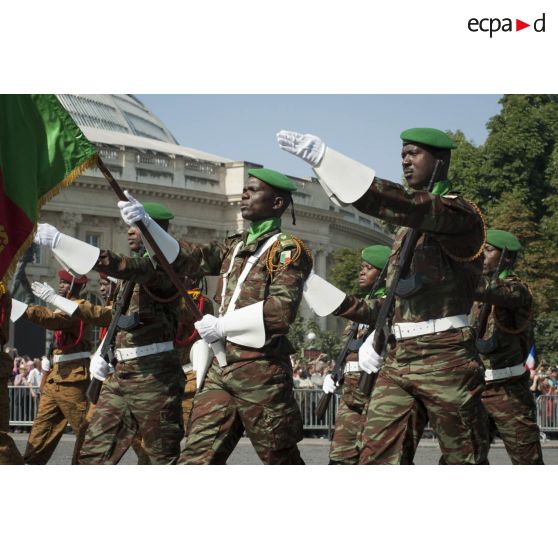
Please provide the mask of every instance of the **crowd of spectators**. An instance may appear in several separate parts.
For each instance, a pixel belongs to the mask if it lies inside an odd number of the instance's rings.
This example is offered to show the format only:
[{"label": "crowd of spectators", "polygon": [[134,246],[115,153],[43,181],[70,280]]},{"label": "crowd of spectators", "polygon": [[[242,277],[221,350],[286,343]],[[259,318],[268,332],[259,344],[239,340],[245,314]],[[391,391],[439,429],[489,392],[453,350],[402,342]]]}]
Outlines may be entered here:
[{"label": "crowd of spectators", "polygon": [[542,360],[536,369],[531,370],[531,386],[530,388],[536,397],[543,395],[558,395],[558,366],[548,366],[544,360]]},{"label": "crowd of spectators", "polygon": [[[36,414],[40,398],[41,383],[45,374],[50,368],[49,360],[45,357],[39,358],[32,358],[27,355],[19,356],[17,349],[8,347],[4,350],[13,358],[13,366],[11,376],[9,379],[9,385],[19,389],[10,390],[11,406],[11,420],[18,421],[33,420]],[[13,431],[18,432],[29,431],[29,426],[14,426]]]},{"label": "crowd of spectators", "polygon": [[290,356],[293,369],[293,378],[294,388],[299,389],[321,389],[323,384],[324,378],[333,370],[335,361],[328,359],[326,355],[322,353],[314,359],[303,359],[295,355]]}]

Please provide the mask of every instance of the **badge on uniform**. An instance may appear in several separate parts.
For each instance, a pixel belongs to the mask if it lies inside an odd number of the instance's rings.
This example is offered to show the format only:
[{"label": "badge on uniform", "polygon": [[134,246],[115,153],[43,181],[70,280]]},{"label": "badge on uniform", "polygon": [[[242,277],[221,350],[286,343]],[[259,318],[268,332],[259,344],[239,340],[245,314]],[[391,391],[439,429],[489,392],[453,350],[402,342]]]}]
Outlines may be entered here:
[{"label": "badge on uniform", "polygon": [[284,265],[288,265],[291,261],[292,256],[292,252],[291,250],[287,250],[280,253],[280,263]]}]

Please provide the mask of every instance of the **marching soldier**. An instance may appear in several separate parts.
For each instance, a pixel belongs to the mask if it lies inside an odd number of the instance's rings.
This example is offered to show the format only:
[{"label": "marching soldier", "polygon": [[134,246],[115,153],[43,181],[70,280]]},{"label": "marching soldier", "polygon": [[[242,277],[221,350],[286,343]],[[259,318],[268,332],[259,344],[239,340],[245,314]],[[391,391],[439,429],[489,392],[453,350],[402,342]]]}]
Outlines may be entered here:
[{"label": "marching soldier", "polygon": [[[150,257],[126,257],[103,249],[94,268],[98,271],[134,284],[130,300],[125,302],[125,324],[119,327],[114,346],[114,354],[117,362],[113,373],[109,374],[109,364],[101,357],[95,354],[91,360],[91,375],[104,382],[98,402],[90,423],[79,458],[80,464],[97,464],[112,463],[129,448],[136,433],[141,435],[144,449],[151,464],[164,464],[173,462],[178,457],[182,435],[181,416],[181,402],[185,386],[178,353],[174,347],[178,316],[178,293],[164,271]],[[178,243],[166,231],[173,214],[160,204],[146,204],[146,209],[129,195],[130,202],[118,202],[123,218],[129,226],[128,243],[133,252],[142,242],[139,232],[128,218],[126,208],[135,204],[142,209],[141,217],[156,241],[179,275],[185,275],[185,260],[180,254]],[[58,231],[50,225],[39,226],[41,242],[55,250]],[[122,284],[116,299],[125,288]],[[86,266],[94,266],[89,259]]]},{"label": "marching soldier", "polygon": [[[368,410],[360,460],[362,464],[397,464],[403,462],[405,441],[409,436],[413,406],[418,401],[424,405],[440,445],[444,462],[451,464],[475,464],[481,457],[476,441],[475,416],[481,411],[480,394],[483,383],[482,367],[475,346],[475,335],[467,320],[472,304],[474,292],[482,271],[482,258],[485,232],[483,218],[478,208],[452,191],[447,176],[453,142],[443,131],[427,128],[415,128],[403,132],[402,167],[409,189],[375,176],[375,171],[333,150],[315,136],[283,131],[277,135],[280,147],[311,164],[330,199],[338,205],[351,204],[362,212],[400,226],[396,236],[389,262],[387,285],[391,287],[395,264],[409,226],[422,232],[413,253],[405,289],[397,292],[390,339],[385,360],[374,352],[371,335],[360,349],[359,361],[367,373],[377,373],[381,368]],[[425,191],[434,177],[432,192]]]},{"label": "marching soldier", "polygon": [[[486,387],[482,394],[482,401],[490,419],[491,427],[495,426],[503,440],[508,454],[513,464],[543,464],[540,433],[536,418],[536,406],[530,388],[530,373],[523,367],[531,345],[531,331],[533,302],[529,287],[512,271],[521,245],[515,236],[508,232],[491,228],[487,233],[484,255],[483,276],[476,291],[472,315],[473,323],[478,317],[484,305],[492,305],[485,334],[486,342],[478,344],[485,370]],[[498,277],[493,279],[491,275],[497,270],[504,249],[508,252]]]},{"label": "marching soldier", "polygon": [[13,361],[10,357],[3,349],[9,338],[9,323],[12,303],[10,295],[4,282],[0,281],[0,465],[8,465],[23,464],[23,459],[13,440],[8,434],[9,428],[9,414],[10,406],[8,384],[13,365]]},{"label": "marching soldier", "polygon": [[[362,425],[370,398],[361,391],[358,386],[361,370],[358,360],[358,349],[363,338],[370,333],[369,328],[374,326],[381,306],[381,301],[385,294],[385,284],[381,284],[371,297],[364,299],[348,296],[333,314],[357,321],[359,325],[355,339],[361,341],[349,349],[344,367],[342,386],[342,394],[335,420],[335,430],[330,450],[330,464],[356,465],[359,461]],[[370,291],[387,262],[391,251],[389,247],[381,245],[372,245],[363,249],[361,255],[362,259],[359,276],[359,286],[362,291]],[[427,421],[426,412],[422,403],[417,403],[411,419],[414,425],[408,432],[408,439],[404,441],[405,455],[402,464],[411,464],[419,441]],[[324,380],[323,389],[324,393],[333,393],[337,386],[330,373]],[[345,331],[345,336],[349,335],[353,324],[349,324]]]},{"label": "marching soldier", "polygon": [[44,299],[65,311],[58,309],[54,312],[43,306],[28,306],[23,316],[36,324],[54,331],[54,342],[52,354],[52,366],[44,383],[38,411],[29,436],[24,456],[25,464],[46,464],[56,448],[68,423],[77,437],[85,419],[87,404],[85,394],[89,382],[90,328],[84,321],[71,315],[78,304],[84,301],[79,296],[87,281],[87,276],[75,276],[64,269],[58,272],[59,280],[58,295],[51,289],[50,295]]},{"label": "marching soldier", "polygon": [[219,317],[207,315],[195,325],[202,339],[210,343],[220,340],[226,341],[226,364],[221,369],[214,358],[200,392],[195,395],[188,437],[179,464],[225,464],[245,430],[263,464],[304,464],[296,444],[302,439],[302,418],[293,393],[292,369],[289,356],[295,351],[287,338],[289,325],[293,322],[302,297],[303,287],[312,267],[312,257],[302,242],[294,236],[281,232],[281,216],[292,202],[291,194],[297,186],[284,175],[269,169],[253,169],[248,172],[249,176],[244,187],[240,206],[242,217],[252,223],[247,232],[230,237],[223,243],[214,242],[209,245],[200,245],[184,242],[183,247],[191,265],[206,274],[222,275],[215,300],[220,306]]}]

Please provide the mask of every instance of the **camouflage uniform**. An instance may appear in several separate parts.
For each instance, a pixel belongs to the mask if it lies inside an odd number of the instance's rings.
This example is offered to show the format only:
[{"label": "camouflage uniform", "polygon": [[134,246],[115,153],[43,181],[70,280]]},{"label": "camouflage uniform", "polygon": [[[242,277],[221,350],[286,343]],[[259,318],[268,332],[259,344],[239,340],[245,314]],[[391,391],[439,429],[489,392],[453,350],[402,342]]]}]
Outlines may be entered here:
[{"label": "camouflage uniform", "polygon": [[[343,376],[342,393],[335,421],[335,430],[329,456],[331,464],[342,464],[349,465],[358,464],[362,442],[361,437],[370,398],[365,395],[358,387],[360,376],[360,369],[351,371],[345,371]],[[357,320],[361,324],[357,332],[357,339],[361,339],[369,333],[369,326],[374,326],[381,306],[380,299],[359,299],[355,297],[349,296],[334,314],[347,318]],[[408,431],[408,436],[403,445],[404,456],[401,463],[409,464],[413,463],[415,453],[425,427],[428,420],[424,406],[417,401],[413,410],[411,427]],[[358,350],[347,353],[346,363],[358,363]],[[352,325],[350,323],[344,331],[345,338],[349,335]]]},{"label": "camouflage uniform", "polygon": [[[173,349],[118,362],[113,373],[104,381],[97,405],[91,420],[79,458],[80,464],[101,464],[117,462],[130,446],[136,432],[142,436],[143,445],[151,464],[161,464],[170,463],[178,457],[180,440],[182,435],[180,406],[184,387],[184,381],[177,351]],[[176,333],[178,314],[178,293],[163,270],[154,266],[148,258],[119,256],[109,251],[102,251],[95,269],[111,276],[136,283],[126,315],[139,314],[139,326],[129,331],[120,330],[116,336],[115,349],[135,348],[158,343],[172,342]],[[184,259],[180,254],[173,264],[174,269],[180,276],[184,275]]]},{"label": "camouflage uniform", "polygon": [[[77,437],[85,418],[87,404],[85,394],[89,381],[88,366],[91,347],[89,326],[77,317],[71,317],[59,310],[53,311],[41,306],[29,306],[24,315],[30,321],[47,329],[54,330],[54,344],[52,368],[45,380],[36,417],[29,436],[24,456],[25,464],[46,464],[57,446],[68,422]],[[61,356],[82,353],[79,359],[56,363],[56,356]],[[78,304],[85,301],[71,297]]]},{"label": "camouflage uniform", "polygon": [[13,366],[13,362],[9,355],[3,351],[3,345],[8,342],[9,334],[9,322],[11,310],[11,297],[5,290],[3,283],[0,283],[0,465],[19,464],[23,464],[23,459],[14,442],[7,432],[9,431],[9,414],[10,406],[8,388],[8,383]]},{"label": "camouflage uniform", "polygon": [[[95,305],[83,300],[76,310],[74,316],[78,317],[88,324],[102,328],[99,338],[103,338],[107,328],[110,324],[112,313],[112,309],[111,305]],[[86,418],[83,423],[79,435],[77,436],[72,463],[77,464],[79,460],[79,456],[85,438],[85,434],[90,423],[96,407],[95,403],[88,402]],[[149,464],[149,459],[143,447],[141,437],[138,433],[133,439],[131,445],[138,458],[138,465],[144,465]],[[108,463],[116,464],[120,461],[123,455],[122,450],[105,461]]]},{"label": "camouflage uniform", "polygon": [[[267,340],[261,349],[249,348],[226,341],[227,366],[221,370],[214,358],[202,389],[195,396],[189,433],[179,464],[225,464],[245,430],[262,462],[266,464],[303,464],[297,445],[303,436],[302,418],[293,393],[292,369],[289,356],[295,351],[286,336],[300,304],[304,284],[312,268],[311,256],[296,238],[283,234],[267,253],[262,255],[251,270],[242,288],[236,305],[238,309],[264,300],[264,320]],[[228,238],[223,244],[215,242],[208,245],[183,244],[193,266],[201,267],[202,273],[215,275],[229,269],[234,248],[241,239],[244,243],[247,237],[246,233]],[[250,256],[271,236],[280,231],[276,229],[264,234],[238,252],[228,279],[224,300],[221,299],[222,277],[217,291],[216,302],[226,310],[242,269]],[[279,263],[288,261],[287,255],[297,251],[300,247],[300,255],[284,265]]]},{"label": "camouflage uniform", "polygon": [[[364,431],[360,463],[402,463],[404,456],[404,448],[414,423],[413,410],[416,400],[424,405],[440,444],[444,462],[449,463],[475,464],[481,457],[473,431],[476,414],[482,412],[480,397],[483,381],[482,367],[474,344],[475,336],[471,328],[465,327],[398,340],[391,337],[383,367],[379,374],[369,407]],[[478,209],[458,195],[436,195],[422,191],[410,191],[395,183],[375,178],[368,191],[353,205],[362,212],[401,226],[397,233],[390,258],[387,279],[388,290],[393,279],[394,265],[409,226],[422,232],[412,257],[410,274],[420,273],[425,283],[420,290],[406,298],[396,297],[393,322],[420,322],[435,318],[468,314],[472,305],[474,292],[482,271],[484,235],[483,219]]]},{"label": "camouflage uniform", "polygon": [[[530,348],[532,297],[527,286],[514,274],[509,273],[505,278],[494,280],[484,275],[474,297],[477,301],[473,307],[471,318],[476,321],[484,303],[493,305],[486,329],[485,338],[495,337],[496,348],[493,352],[481,356],[486,369],[495,370],[523,364]],[[530,375],[527,370],[524,374],[505,379],[491,381],[487,376],[487,385],[482,394],[482,401],[490,418],[491,428],[495,425],[503,440],[507,451],[513,464],[543,464],[539,427],[536,418],[536,405],[530,389]]]},{"label": "camouflage uniform", "polygon": [[[187,435],[193,404],[194,397],[196,393],[196,373],[192,369],[190,361],[190,351],[194,342],[201,338],[194,327],[194,319],[186,306],[183,298],[181,298],[179,323],[177,333],[175,337],[175,345],[180,354],[180,360],[185,376],[185,382],[184,395],[182,401],[182,407],[183,427],[185,435]],[[187,292],[198,305],[199,310],[203,314],[213,314],[213,304],[209,298],[203,296],[200,289],[194,289]]]}]

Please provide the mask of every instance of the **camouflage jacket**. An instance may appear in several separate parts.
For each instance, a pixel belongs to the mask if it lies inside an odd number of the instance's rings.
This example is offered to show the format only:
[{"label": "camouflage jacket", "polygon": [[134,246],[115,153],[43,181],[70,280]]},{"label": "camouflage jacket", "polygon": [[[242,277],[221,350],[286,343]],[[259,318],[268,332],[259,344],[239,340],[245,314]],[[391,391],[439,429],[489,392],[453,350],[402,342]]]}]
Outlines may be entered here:
[{"label": "camouflage jacket", "polygon": [[[77,316],[69,316],[60,310],[52,311],[42,306],[29,306],[24,314],[26,318],[38,325],[50,330],[54,330],[53,356],[91,351],[90,332],[90,327]],[[58,363],[54,363],[48,377],[55,382],[74,382],[88,380],[89,356],[78,360]],[[70,298],[78,304],[86,302],[82,299]]]},{"label": "camouflage jacket", "polygon": [[10,295],[6,292],[0,292],[0,378],[11,377],[13,362],[9,355],[3,351],[3,345],[7,343],[9,338],[9,331],[11,308],[12,304]]},{"label": "camouflage jacket", "polygon": [[[229,364],[243,363],[249,360],[266,359],[277,360],[290,367],[289,355],[295,352],[287,337],[290,325],[294,320],[302,297],[303,287],[313,265],[311,254],[296,238],[288,234],[282,234],[270,250],[259,258],[247,276],[236,304],[238,309],[264,300],[264,321],[266,332],[266,341],[263,347],[258,349],[241,346],[227,341],[226,351]],[[182,246],[188,257],[188,265],[194,273],[199,270],[206,275],[215,275],[224,273],[229,269],[234,248],[240,242],[246,242],[247,232],[227,238],[224,242],[213,242],[208,245],[203,245],[183,242]],[[223,301],[221,295],[223,277],[219,280],[215,302],[227,309],[238,279],[247,260],[258,248],[264,242],[280,230],[276,229],[263,235],[247,246],[242,247],[235,257],[231,272],[228,277],[226,293]]]},{"label": "camouflage jacket", "polygon": [[[180,354],[181,365],[185,365],[190,363],[190,350],[194,342],[201,338],[194,326],[195,319],[190,312],[181,296],[177,332],[174,339],[175,345]],[[212,301],[201,293],[201,289],[196,289],[188,291],[194,301],[203,315],[208,314],[213,314],[214,310]]]},{"label": "camouflage jacket", "polygon": [[78,317],[86,323],[95,326],[105,328],[110,324],[112,313],[111,306],[95,305],[88,301],[82,301],[79,305],[74,314],[74,316]]},{"label": "camouflage jacket", "polygon": [[[421,233],[412,257],[409,274],[421,274],[424,284],[418,292],[406,298],[396,297],[393,322],[419,322],[431,319],[470,313],[474,293],[482,272],[485,231],[483,218],[478,208],[458,195],[452,194],[440,196],[421,191],[410,191],[395,183],[382,179],[375,178],[367,193],[353,205],[362,212],[400,226],[395,238],[388,264],[387,287],[389,291],[394,275],[394,266],[409,228],[418,229]],[[472,331],[450,330],[446,332],[431,334],[399,341],[391,347],[386,364],[393,359],[397,362],[398,369],[411,372],[423,369],[426,362],[435,371],[468,365],[476,366],[477,357],[473,348],[474,335]]]},{"label": "camouflage jacket", "polygon": [[[353,296],[347,296],[339,308],[333,314],[351,320],[344,330],[342,335],[345,341],[350,334],[354,321],[359,324],[356,337],[358,339],[363,339],[375,325],[381,306],[382,299],[372,298],[360,298]],[[352,351],[347,354],[346,362],[358,361],[358,351]]]},{"label": "camouflage jacket", "polygon": [[[139,324],[131,331],[118,330],[115,343],[115,348],[130,348],[148,345],[158,342],[173,341],[177,331],[179,308],[178,300],[180,295],[163,269],[159,266],[155,267],[148,257],[128,257],[103,250],[100,254],[99,260],[94,267],[95,270],[123,280],[118,284],[114,299],[117,300],[124,283],[129,280],[136,283],[131,298],[130,303],[124,315],[132,315],[137,313]],[[172,264],[179,277],[184,276],[186,260],[184,255],[180,254]],[[143,357],[141,361],[157,360],[157,355]],[[110,312],[115,312],[115,303]]]},{"label": "camouflage jacket", "polygon": [[493,280],[488,276],[483,276],[477,288],[475,296],[476,301],[471,312],[471,323],[475,325],[484,304],[489,304],[493,306],[483,338],[488,339],[494,335],[497,346],[494,352],[481,356],[483,363],[487,369],[497,369],[524,363],[531,346],[531,331],[533,300],[527,285],[514,274],[509,274],[506,278]]}]

